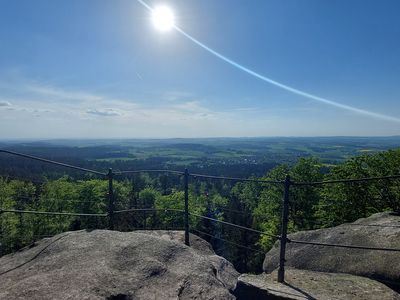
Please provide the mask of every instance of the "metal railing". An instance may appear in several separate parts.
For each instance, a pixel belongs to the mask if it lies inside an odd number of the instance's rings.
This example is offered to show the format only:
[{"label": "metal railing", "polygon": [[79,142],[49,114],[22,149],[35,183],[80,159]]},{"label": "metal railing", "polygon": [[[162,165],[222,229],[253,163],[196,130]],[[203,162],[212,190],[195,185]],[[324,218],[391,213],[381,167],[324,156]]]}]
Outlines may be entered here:
[{"label": "metal railing", "polygon": [[[218,176],[199,174],[191,174],[186,168],[184,172],[172,170],[131,170],[114,172],[111,168],[106,172],[102,172],[51,160],[7,150],[0,150],[0,153],[4,153],[55,165],[97,175],[102,177],[108,181],[107,206],[107,213],[81,213],[59,212],[7,209],[0,208],[0,215],[4,213],[30,214],[56,216],[76,216],[99,217],[108,218],[108,228],[112,231],[115,227],[115,217],[120,214],[134,212],[158,211],[169,212],[178,212],[183,214],[184,226],[184,241],[187,246],[190,246],[189,234],[191,231],[224,241],[225,242],[245,249],[257,252],[262,252],[262,251],[236,243],[220,237],[195,229],[191,229],[189,225],[189,218],[190,216],[232,227],[261,235],[265,235],[280,240],[279,270],[278,268],[278,282],[284,282],[285,274],[286,243],[293,243],[329,247],[349,248],[353,249],[383,251],[400,252],[398,248],[371,247],[367,246],[313,242],[290,239],[287,236],[288,230],[289,208],[290,200],[289,198],[291,186],[319,186],[327,184],[344,183],[365,182],[379,180],[386,180],[399,179],[400,175],[396,175],[377,177],[331,180],[315,182],[293,182],[288,174],[283,181]],[[198,214],[189,211],[189,178],[197,179],[224,180],[240,182],[246,182],[263,183],[283,186],[283,191],[281,217],[281,231],[280,235],[276,235],[233,223],[224,221]],[[167,208],[163,209],[149,208],[134,208],[115,210],[115,202],[113,182],[115,176],[122,176],[130,174],[138,174],[140,173],[168,173],[176,175],[183,176],[184,204],[184,209],[177,209]],[[237,211],[239,214],[244,212]]]}]

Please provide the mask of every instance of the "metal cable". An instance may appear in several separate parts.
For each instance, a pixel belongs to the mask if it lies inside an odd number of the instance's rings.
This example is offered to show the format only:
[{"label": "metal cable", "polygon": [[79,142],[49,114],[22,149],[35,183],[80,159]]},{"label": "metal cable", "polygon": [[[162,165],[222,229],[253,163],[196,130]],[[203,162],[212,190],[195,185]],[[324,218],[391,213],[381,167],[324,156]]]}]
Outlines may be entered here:
[{"label": "metal cable", "polygon": [[189,212],[189,215],[209,220],[220,223],[226,225],[249,231],[252,232],[258,233],[259,234],[273,237],[277,239],[281,239],[281,237],[280,236],[267,233],[257,230],[239,225],[223,221],[200,215]]},{"label": "metal cable", "polygon": [[12,151],[4,150],[0,149],[0,153],[4,153],[14,155],[31,159],[51,164],[65,167],[77,170],[91,173],[99,175],[105,176],[108,174],[97,171],[93,170],[72,165],[55,161],[38,157],[30,155],[20,153]]},{"label": "metal cable", "polygon": [[335,247],[344,248],[355,249],[372,250],[385,251],[396,252],[400,252],[400,249],[394,248],[375,247],[361,246],[353,245],[337,244],[323,243],[315,242],[311,242],[295,240],[287,239],[287,242],[291,243],[302,244],[320,246]]},{"label": "metal cable", "polygon": [[226,211],[238,214],[252,216],[252,213],[248,212],[241,211],[232,209],[226,208],[217,207],[216,209],[220,209]]},{"label": "metal cable", "polygon": [[310,186],[328,184],[341,183],[345,183],[364,182],[378,180],[386,180],[399,179],[400,175],[389,175],[391,176],[371,177],[362,178],[350,179],[346,179],[330,180],[315,182],[291,182],[292,185],[303,186]]},{"label": "metal cable", "polygon": [[210,175],[194,174],[190,173],[189,176],[196,178],[199,177],[199,178],[218,179],[230,180],[234,181],[249,182],[266,183],[273,184],[282,184],[285,182],[283,181],[264,180],[258,179],[240,178],[234,177],[216,176]]},{"label": "metal cable", "polygon": [[[331,180],[312,182],[291,182],[292,185],[302,186],[307,185],[311,186],[318,185],[338,183],[364,182],[366,181],[381,180],[400,179],[400,173],[399,175],[395,175],[376,177],[372,177],[353,179],[347,179]],[[108,176],[108,173],[104,173],[97,171],[68,164],[55,161],[34,156],[20,153],[12,151],[0,149],[0,152],[3,153],[14,155],[44,162],[65,167],[73,169],[91,173],[104,176]],[[263,180],[259,179],[255,179],[232,177],[218,176],[198,174],[188,174],[192,177],[215,179],[221,179],[237,181],[248,182],[253,182],[275,184],[282,184],[285,182],[283,181]],[[148,172],[163,173],[163,172],[176,174],[183,175],[186,173],[181,171],[167,170],[161,170],[136,170],[118,171],[113,174],[118,175],[134,173]]]},{"label": "metal cable", "polygon": [[146,170],[132,170],[122,171],[118,171],[113,174],[118,175],[128,174],[143,173],[169,173],[181,175],[184,175],[185,173],[181,171],[169,170],[153,169],[155,170],[148,170],[144,169]]},{"label": "metal cable", "polygon": [[253,251],[265,254],[265,252],[255,249],[230,241],[227,240],[210,234],[200,231],[196,229],[189,229],[192,231],[196,231],[198,233],[211,237],[221,240],[225,242],[236,246],[239,247]]},{"label": "metal cable", "polygon": [[165,209],[147,208],[131,208],[133,209],[118,210],[113,212],[114,214],[119,213],[132,212],[149,211],[165,211],[163,212],[171,211],[180,212],[184,213],[184,210],[174,209]]},{"label": "metal cable", "polygon": [[38,211],[20,210],[16,210],[0,209],[0,213],[12,213],[29,214],[48,215],[56,215],[75,216],[91,216],[106,217],[109,215],[107,214],[102,214],[82,213],[78,213],[60,212],[56,212]]},{"label": "metal cable", "polygon": [[63,238],[69,235],[71,233],[67,233],[63,235],[50,242],[50,243],[45,246],[32,257],[26,261],[12,268],[7,270],[0,273],[0,276],[10,272],[19,268],[34,260],[42,253],[47,249],[53,244]]},{"label": "metal cable", "polygon": [[36,198],[21,196],[14,196],[10,198],[17,199],[22,199],[31,200],[44,201],[48,200],[53,201],[72,202],[73,203],[103,203],[104,200],[98,201],[87,200],[71,199],[62,199],[62,200],[54,198],[44,198],[40,197]]}]

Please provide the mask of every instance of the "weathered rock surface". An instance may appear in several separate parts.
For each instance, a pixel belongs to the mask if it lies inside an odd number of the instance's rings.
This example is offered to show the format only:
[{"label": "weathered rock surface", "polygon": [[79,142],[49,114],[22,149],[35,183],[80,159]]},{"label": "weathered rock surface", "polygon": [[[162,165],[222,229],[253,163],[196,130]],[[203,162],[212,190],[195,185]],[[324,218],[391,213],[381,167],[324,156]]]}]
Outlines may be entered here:
[{"label": "weathered rock surface", "polygon": [[191,235],[192,248],[183,245],[183,232],[121,232],[102,230],[96,230],[91,232],[79,231],[64,233],[51,238],[42,240],[34,247],[0,258],[0,299],[235,299],[231,292],[235,287],[238,274],[229,262],[213,253],[209,245],[198,237]]},{"label": "weathered rock surface", "polygon": [[[376,251],[371,250],[349,249],[288,243],[286,252],[287,266],[302,269],[317,271],[337,273],[345,273],[369,277],[380,280],[388,280],[396,283],[400,283],[400,252]],[[331,228],[299,232],[289,235],[288,239],[307,241],[377,247],[400,248],[400,216],[387,213],[379,213],[366,218],[360,219],[353,223],[345,224]],[[277,243],[266,255],[263,266],[264,271],[268,273],[275,269],[279,263],[279,244]]]},{"label": "weathered rock surface", "polygon": [[[179,242],[183,244],[185,240],[183,231],[177,231],[155,230],[152,231],[148,230],[137,230],[136,233],[146,234],[162,238],[167,240]],[[201,238],[195,235],[190,234],[190,247],[195,249],[203,254],[212,255],[216,255],[211,245],[207,242]]]},{"label": "weathered rock surface", "polygon": [[391,300],[400,299],[400,295],[395,292],[383,284],[373,280],[363,277],[345,274],[316,272],[312,271],[298,270],[290,268],[286,270],[285,284],[278,283],[276,280],[277,276],[276,270],[270,274],[252,275],[248,274],[244,274],[239,277],[236,293],[238,298],[243,299],[294,299],[299,300],[310,299],[327,300],[335,299],[342,300],[346,299],[359,300]]}]

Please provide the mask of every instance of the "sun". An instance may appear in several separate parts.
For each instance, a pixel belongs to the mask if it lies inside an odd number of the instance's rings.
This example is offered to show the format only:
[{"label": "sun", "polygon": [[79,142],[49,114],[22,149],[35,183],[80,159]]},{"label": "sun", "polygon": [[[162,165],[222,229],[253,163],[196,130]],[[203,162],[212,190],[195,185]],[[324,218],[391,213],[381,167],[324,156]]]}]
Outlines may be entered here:
[{"label": "sun", "polygon": [[157,30],[164,31],[168,31],[172,29],[174,27],[175,23],[173,11],[168,7],[166,6],[158,6],[153,9],[152,14],[152,21]]}]

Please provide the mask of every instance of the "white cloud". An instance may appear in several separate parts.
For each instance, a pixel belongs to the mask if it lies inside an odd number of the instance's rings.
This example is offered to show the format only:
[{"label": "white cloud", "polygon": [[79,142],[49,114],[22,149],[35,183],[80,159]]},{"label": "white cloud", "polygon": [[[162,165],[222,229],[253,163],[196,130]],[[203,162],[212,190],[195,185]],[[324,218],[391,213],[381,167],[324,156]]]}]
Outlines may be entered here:
[{"label": "white cloud", "polygon": [[0,107],[7,107],[11,106],[11,103],[7,101],[1,101],[0,99]]},{"label": "white cloud", "polygon": [[[214,111],[208,108],[193,96],[186,93],[173,92],[174,101],[165,101],[164,94],[153,95],[148,102],[143,100],[123,99],[108,95],[89,92],[85,90],[75,90],[42,84],[35,82],[14,87],[19,91],[16,98],[9,98],[14,104],[8,114],[2,116],[3,124],[19,123],[28,118],[35,116],[41,116],[32,122],[29,128],[24,127],[23,134],[33,136],[94,136],[103,137],[120,136],[140,137],[151,136],[189,136],[191,131],[196,135],[200,135],[202,131],[211,134],[217,133],[214,128],[233,127],[220,124],[238,121],[231,113]],[[16,136],[21,135],[16,132]]]},{"label": "white cloud", "polygon": [[122,113],[114,109],[110,108],[106,108],[104,109],[90,109],[86,110],[86,113],[99,116],[105,117],[116,116],[120,116],[121,114]]},{"label": "white cloud", "polygon": [[70,100],[79,102],[86,101],[92,102],[95,101],[99,101],[103,100],[103,97],[90,93],[79,91],[73,91],[52,86],[35,83],[36,84],[29,84],[25,86],[27,90],[41,96],[42,97],[46,97],[55,101],[62,99],[65,100]]},{"label": "white cloud", "polygon": [[[193,94],[175,92],[168,95],[154,92],[148,99],[122,99],[114,95],[95,93],[85,90],[70,89],[46,84],[34,83],[27,84],[23,82],[13,86],[13,90],[8,93],[6,89],[1,89],[0,108],[0,138],[16,137],[47,138],[66,137],[64,138],[84,137],[186,137],[291,135],[320,135],[321,129],[314,125],[318,116],[314,113],[315,118],[303,118],[310,112],[298,110],[288,118],[287,113],[293,111],[293,108],[257,108],[250,105],[223,111],[211,108]],[[377,128],[376,135],[385,132],[390,134],[393,130],[388,127]],[[354,126],[353,132],[362,131],[366,124],[360,122],[358,127]],[[332,133],[345,131],[335,122]],[[344,118],[341,124],[346,124]]]}]

